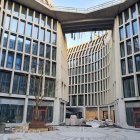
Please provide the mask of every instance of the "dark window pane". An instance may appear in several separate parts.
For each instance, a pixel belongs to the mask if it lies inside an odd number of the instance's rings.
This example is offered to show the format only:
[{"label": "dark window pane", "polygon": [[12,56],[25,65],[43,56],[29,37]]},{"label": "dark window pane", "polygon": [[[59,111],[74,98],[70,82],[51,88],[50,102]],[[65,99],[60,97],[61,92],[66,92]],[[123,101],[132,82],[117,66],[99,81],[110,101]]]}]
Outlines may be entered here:
[{"label": "dark window pane", "polygon": [[40,74],[44,74],[44,61],[41,59],[39,59],[39,63],[38,72]]},{"label": "dark window pane", "polygon": [[129,55],[132,54],[131,40],[128,40],[126,43],[127,51],[128,56]]},{"label": "dark window pane", "polygon": [[37,55],[38,46],[37,42],[33,42],[32,53],[33,55]]},{"label": "dark window pane", "polygon": [[126,10],[125,13],[125,22],[128,22],[129,20],[129,10]]},{"label": "dark window pane", "polygon": [[136,18],[136,10],[135,5],[131,8],[131,12],[132,18]]},{"label": "dark window pane", "polygon": [[50,45],[46,45],[46,58],[50,59],[50,54],[51,48],[50,50]]},{"label": "dark window pane", "polygon": [[16,56],[15,69],[17,70],[21,70],[22,58],[22,56],[18,54]]},{"label": "dark window pane", "polygon": [[39,24],[39,13],[36,12],[35,15],[35,19],[34,20],[36,21],[33,21],[37,24]]},{"label": "dark window pane", "polygon": [[136,55],[138,56],[135,56],[135,59],[136,71],[140,71],[140,55]]},{"label": "dark window pane", "polygon": [[9,46],[10,49],[15,49],[16,37],[14,35],[10,35],[10,39]]},{"label": "dark window pane", "polygon": [[12,12],[12,6],[13,2],[9,1],[8,0],[8,5],[7,12],[11,14]]},{"label": "dark window pane", "polygon": [[21,17],[23,19],[25,19],[26,18],[27,10],[26,8],[22,6]]},{"label": "dark window pane", "polygon": [[37,65],[37,59],[36,58],[32,58],[32,62],[31,71],[34,73],[36,73]]},{"label": "dark window pane", "polygon": [[36,39],[38,39],[38,33],[39,29],[36,25],[34,28],[33,38]]},{"label": "dark window pane", "polygon": [[23,51],[23,38],[19,37],[18,38],[17,51]]},{"label": "dark window pane", "polygon": [[135,91],[134,82],[134,78],[132,77],[127,77],[129,78],[125,78],[123,79],[123,83],[124,97],[126,98],[131,97],[135,97]]},{"label": "dark window pane", "polygon": [[46,17],[43,15],[42,14],[41,22],[41,26],[45,26],[45,21]]},{"label": "dark window pane", "polygon": [[121,60],[121,63],[122,75],[125,75],[126,73],[126,67],[125,60]]},{"label": "dark window pane", "polygon": [[47,43],[51,43],[51,32],[49,31],[47,31],[46,40]]},{"label": "dark window pane", "polygon": [[44,44],[41,43],[40,46],[39,56],[42,57],[44,57]]},{"label": "dark window pane", "polygon": [[17,31],[17,27],[18,21],[17,19],[13,18],[11,24],[12,24],[11,27],[11,31],[16,32]]},{"label": "dark window pane", "polygon": [[33,12],[34,11],[30,10],[28,15],[28,19],[31,23],[33,20]]},{"label": "dark window pane", "polygon": [[130,38],[131,35],[130,30],[130,25],[128,23],[126,26],[126,37],[129,38]]},{"label": "dark window pane", "polygon": [[18,18],[19,14],[19,10],[20,8],[19,4],[15,3],[14,8],[14,12],[13,12],[15,17],[16,15]]},{"label": "dark window pane", "polygon": [[56,60],[56,47],[52,47],[52,60]]},{"label": "dark window pane", "polygon": [[14,77],[13,85],[13,89],[12,90],[13,94],[17,94],[24,95],[26,94],[27,84],[27,76],[25,75],[21,75],[15,74]]},{"label": "dark window pane", "polygon": [[7,93],[9,93],[10,88],[11,74],[9,73],[0,71],[0,92]]},{"label": "dark window pane", "polygon": [[5,27],[8,31],[10,27],[10,16],[6,16],[6,20]]},{"label": "dark window pane", "polygon": [[14,54],[9,52],[8,55],[6,67],[8,68],[12,68],[13,66]]},{"label": "dark window pane", "polygon": [[5,60],[6,52],[4,49],[2,52],[1,63],[1,67],[4,67]]},{"label": "dark window pane", "polygon": [[55,78],[56,74],[56,63],[52,63],[52,76],[54,76]]},{"label": "dark window pane", "polygon": [[120,28],[120,40],[121,42],[124,38],[124,32],[123,28],[124,27]]},{"label": "dark window pane", "polygon": [[123,23],[123,18],[121,13],[119,16],[119,25],[122,25]]},{"label": "dark window pane", "polygon": [[49,28],[50,30],[51,26],[51,20],[48,16],[47,21],[47,28]]},{"label": "dark window pane", "polygon": [[5,47],[7,47],[8,37],[8,33],[4,33],[4,38],[3,47],[7,48]]},{"label": "dark window pane", "polygon": [[[125,52],[124,43],[121,43],[120,46],[120,52],[121,50],[120,54],[121,52],[121,57],[124,57],[125,56]],[[93,64],[93,66],[94,66],[94,65]]]},{"label": "dark window pane", "polygon": [[52,40],[52,44],[56,45],[56,42],[57,38],[56,33],[53,33]]},{"label": "dark window pane", "polygon": [[50,75],[50,61],[46,61],[45,72],[46,75]]},{"label": "dark window pane", "polygon": [[25,43],[25,53],[30,53],[31,43],[31,41],[30,40],[26,40]]},{"label": "dark window pane", "polygon": [[24,65],[23,70],[28,72],[29,70],[30,58],[29,56],[25,56],[24,59]]},{"label": "dark window pane", "polygon": [[24,21],[20,21],[18,31],[20,34],[24,34],[25,22]]},{"label": "dark window pane", "polygon": [[137,37],[133,39],[134,45],[134,52],[138,52],[140,50],[138,37]]},{"label": "dark window pane", "polygon": [[40,31],[40,41],[42,41],[43,43],[45,35],[45,30],[41,28]]},{"label": "dark window pane", "polygon": [[138,83],[139,95],[140,97],[140,76],[139,74],[137,79]]},{"label": "dark window pane", "polygon": [[31,37],[32,27],[32,25],[31,24],[27,24],[26,27],[26,36]]},{"label": "dark window pane", "polygon": [[128,57],[128,71],[129,73],[133,73],[133,60],[131,56],[129,59]]},{"label": "dark window pane", "polygon": [[55,20],[53,20],[53,28],[56,32],[57,28],[57,21]]},{"label": "dark window pane", "polygon": [[138,33],[138,28],[137,21],[133,21],[135,22],[132,22],[133,30],[133,35],[137,35]]}]

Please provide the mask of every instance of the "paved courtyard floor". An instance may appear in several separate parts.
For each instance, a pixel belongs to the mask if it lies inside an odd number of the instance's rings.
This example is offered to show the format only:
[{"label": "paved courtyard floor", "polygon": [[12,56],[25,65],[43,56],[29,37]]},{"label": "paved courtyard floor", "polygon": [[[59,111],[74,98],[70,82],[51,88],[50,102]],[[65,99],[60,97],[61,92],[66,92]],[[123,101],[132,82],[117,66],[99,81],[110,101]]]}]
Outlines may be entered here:
[{"label": "paved courtyard floor", "polygon": [[115,128],[100,128],[82,127],[71,127],[61,126],[56,128],[59,130],[45,132],[37,133],[25,133],[7,134],[0,134],[0,140],[140,140],[140,131],[136,131],[123,129]]}]

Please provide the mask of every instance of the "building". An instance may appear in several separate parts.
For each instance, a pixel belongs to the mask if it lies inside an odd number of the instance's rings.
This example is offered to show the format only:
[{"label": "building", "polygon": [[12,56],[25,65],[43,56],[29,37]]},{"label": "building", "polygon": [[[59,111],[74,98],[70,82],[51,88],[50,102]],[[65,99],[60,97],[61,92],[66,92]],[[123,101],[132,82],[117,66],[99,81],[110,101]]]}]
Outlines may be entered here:
[{"label": "building", "polygon": [[68,76],[67,67],[67,59],[65,38],[62,32],[61,26],[58,20],[50,16],[32,8],[26,4],[22,4],[11,0],[0,0],[0,15],[2,15],[0,21],[0,86],[0,121],[7,123],[22,123],[31,122],[32,118],[32,112],[34,108],[35,104],[35,95],[39,89],[37,89],[37,85],[38,79],[41,75],[42,68],[43,66],[43,75],[42,82],[40,90],[44,96],[40,109],[47,109],[47,115],[46,122],[52,124],[59,124],[65,122],[65,111],[66,103],[68,100],[68,81],[67,74]]}]

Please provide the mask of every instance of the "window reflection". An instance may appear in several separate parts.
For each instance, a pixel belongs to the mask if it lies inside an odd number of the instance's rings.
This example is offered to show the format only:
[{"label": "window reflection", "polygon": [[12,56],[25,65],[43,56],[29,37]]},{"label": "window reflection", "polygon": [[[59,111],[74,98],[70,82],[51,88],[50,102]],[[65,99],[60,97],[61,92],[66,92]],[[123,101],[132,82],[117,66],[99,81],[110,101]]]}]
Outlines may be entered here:
[{"label": "window reflection", "polygon": [[27,39],[26,38],[25,45],[25,53],[30,53],[31,43],[31,41]]},{"label": "window reflection", "polygon": [[128,22],[129,20],[129,11],[127,9],[125,12],[125,22]]},{"label": "window reflection", "polygon": [[46,61],[45,69],[45,73],[46,75],[50,75],[50,61]]},{"label": "window reflection", "polygon": [[22,56],[18,54],[17,53],[16,58],[15,69],[17,70],[21,70],[22,58]]},{"label": "window reflection", "polygon": [[41,43],[40,46],[39,56],[42,57],[44,57],[44,44]]},{"label": "window reflection", "polygon": [[14,16],[18,17],[19,15],[19,8],[20,8],[19,4],[15,3],[14,8],[14,13],[13,11],[14,15]]},{"label": "window reflection", "polygon": [[43,15],[42,14],[41,21],[41,26],[45,26],[45,21],[46,17]]},{"label": "window reflection", "polygon": [[46,58],[50,59],[50,54],[51,48],[50,50],[50,45],[46,45]]},{"label": "window reflection", "polygon": [[136,55],[138,56],[135,56],[136,71],[138,71],[136,72],[140,71],[140,55]]},{"label": "window reflection", "polygon": [[7,48],[5,47],[7,47],[8,37],[8,33],[4,33],[4,38],[3,47]]},{"label": "window reflection", "polygon": [[56,60],[56,47],[52,47],[52,60]]},{"label": "window reflection", "polygon": [[132,54],[131,40],[128,40],[126,43],[127,51],[128,56],[129,55]]},{"label": "window reflection", "polygon": [[32,53],[33,55],[37,55],[38,45],[38,43],[37,42],[33,42]]},{"label": "window reflection", "polygon": [[130,38],[131,34],[130,33],[130,24],[127,24],[126,27],[126,37],[129,38]]},{"label": "window reflection", "polygon": [[6,20],[5,27],[8,31],[10,27],[10,16],[6,16]]},{"label": "window reflection", "polygon": [[123,23],[123,18],[121,13],[119,16],[119,25],[122,25]]},{"label": "window reflection", "polygon": [[29,70],[30,58],[29,56],[25,56],[24,59],[24,65],[23,70],[28,72]]},{"label": "window reflection", "polygon": [[56,63],[53,62],[52,65],[52,76],[54,76],[55,78],[56,74]]},{"label": "window reflection", "polygon": [[36,12],[35,15],[35,19],[34,20],[36,21],[33,21],[37,24],[39,24],[39,13]]},{"label": "window reflection", "polygon": [[49,31],[47,31],[46,40],[47,43],[51,43],[51,32]]},{"label": "window reflection", "polygon": [[33,12],[34,11],[30,10],[28,15],[28,19],[31,23],[33,20]]},{"label": "window reflection", "polygon": [[131,14],[133,19],[136,18],[136,11],[135,4],[131,9]]},{"label": "window reflection", "polygon": [[12,1],[8,1],[8,5],[7,12],[11,14],[12,12]]},{"label": "window reflection", "polygon": [[36,73],[37,65],[37,60],[34,56],[32,59],[32,63],[31,70],[33,73]]},{"label": "window reflection", "polygon": [[16,32],[17,31],[17,27],[18,21],[17,19],[13,18],[11,24],[12,24],[11,27],[11,31]]},{"label": "window reflection", "polygon": [[18,41],[17,48],[18,51],[23,51],[23,38],[22,37],[18,37]]},{"label": "window reflection", "polygon": [[41,28],[40,31],[40,41],[44,42],[42,41],[44,41],[45,31],[45,30]]},{"label": "window reflection", "polygon": [[138,37],[136,37],[133,39],[134,45],[134,51],[136,52],[140,50],[139,46],[139,42]]},{"label": "window reflection", "polygon": [[4,67],[5,61],[6,51],[3,50],[2,52],[1,63],[1,67]]},{"label": "window reflection", "polygon": [[27,10],[26,8],[22,6],[21,17],[23,19],[25,19],[26,18]]},{"label": "window reflection", "polygon": [[133,30],[133,35],[134,35],[138,34],[138,30],[137,21],[133,21],[135,22],[132,22]]},{"label": "window reflection", "polygon": [[10,35],[10,39],[9,46],[10,49],[15,49],[16,37],[15,35]]},{"label": "window reflection", "polygon": [[48,17],[47,20],[47,28],[50,29],[51,27],[51,18]]},{"label": "window reflection", "polygon": [[123,28],[124,27],[120,28],[120,40],[122,41],[124,38],[124,32]]},{"label": "window reflection", "polygon": [[56,38],[56,33],[53,33],[52,40],[52,44],[56,45],[56,40],[57,36]]},{"label": "window reflection", "polygon": [[13,67],[13,63],[14,57],[13,53],[9,52],[8,55],[6,67],[8,68],[12,68]]},{"label": "window reflection", "polygon": [[38,39],[38,33],[39,29],[36,25],[34,28],[33,38],[36,39]]},{"label": "window reflection", "polygon": [[44,70],[44,63],[43,59],[39,59],[39,60],[38,73],[41,74],[43,74]]},{"label": "window reflection", "polygon": [[18,29],[18,31],[20,34],[24,34],[25,22],[24,21],[20,21]]},{"label": "window reflection", "polygon": [[121,63],[122,75],[125,75],[126,73],[126,69],[125,60],[121,60]]},{"label": "window reflection", "polygon": [[26,36],[31,37],[32,25],[31,24],[27,24],[26,27]]},{"label": "window reflection", "polygon": [[129,59],[128,57],[128,71],[129,73],[133,73],[133,60],[131,56]]}]

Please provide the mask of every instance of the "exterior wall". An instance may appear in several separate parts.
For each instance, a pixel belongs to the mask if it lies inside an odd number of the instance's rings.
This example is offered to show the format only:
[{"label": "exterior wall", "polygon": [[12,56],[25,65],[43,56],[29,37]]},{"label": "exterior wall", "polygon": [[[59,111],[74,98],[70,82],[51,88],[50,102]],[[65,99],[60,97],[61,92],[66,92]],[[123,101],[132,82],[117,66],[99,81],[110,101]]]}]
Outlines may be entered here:
[{"label": "exterior wall", "polygon": [[[64,35],[62,32],[61,26],[59,22],[52,18],[42,14],[38,11],[25,7],[10,0],[1,0],[0,2],[2,10],[0,20],[0,30],[1,34],[0,39],[0,95],[0,113],[0,119],[5,118],[4,122],[9,123],[23,123],[30,122],[32,117],[32,111],[35,105],[35,95],[37,90],[39,90],[37,85],[38,81],[37,78],[42,76],[41,92],[44,97],[41,106],[42,109],[47,109],[47,122],[53,124],[59,124],[66,121],[64,120],[66,103],[68,100],[68,79],[67,64],[66,45]],[[9,118],[11,119],[6,118],[6,112],[9,111]],[[28,35],[30,29],[28,26],[29,24],[31,28],[31,33],[29,37]],[[29,69],[24,69],[26,68],[28,62],[29,62]],[[43,67],[43,75],[41,75],[41,67]],[[7,9],[9,3],[12,2],[12,4]],[[29,18],[29,16],[31,10],[33,13]],[[26,60],[27,55],[30,61],[26,61]],[[17,58],[18,54],[20,57],[19,61]],[[17,25],[15,24],[14,19],[17,21]],[[27,41],[31,41],[31,44],[28,44]],[[11,37],[11,36],[15,36],[15,40]],[[9,58],[10,53],[13,55]],[[25,23],[21,26],[21,22]],[[4,36],[6,32],[8,36]],[[32,77],[37,77],[33,80]],[[36,62],[32,60],[35,58]],[[25,11],[25,15],[20,13],[24,13]],[[31,49],[27,49],[28,46]],[[21,39],[19,42],[19,37]],[[44,48],[43,50],[40,48]],[[37,45],[34,44],[37,43]],[[18,49],[21,48],[21,50]],[[14,114],[11,113],[14,112]]]}]

